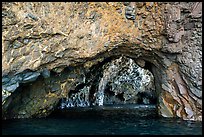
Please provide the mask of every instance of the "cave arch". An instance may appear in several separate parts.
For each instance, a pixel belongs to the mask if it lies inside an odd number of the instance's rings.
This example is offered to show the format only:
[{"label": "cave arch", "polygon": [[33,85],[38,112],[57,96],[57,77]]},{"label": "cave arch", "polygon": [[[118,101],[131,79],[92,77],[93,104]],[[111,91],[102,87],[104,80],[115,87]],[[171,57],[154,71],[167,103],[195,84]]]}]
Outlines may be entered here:
[{"label": "cave arch", "polygon": [[[86,87],[94,80],[87,80],[95,77],[102,78],[102,75],[100,74],[95,75],[94,73],[102,70],[102,66],[107,62],[117,59],[121,57],[126,57],[131,59],[135,61],[140,67],[148,69],[154,77],[155,93],[154,98],[151,102],[156,104],[158,112],[164,116],[171,117],[177,115],[173,112],[177,110],[171,110],[167,109],[168,105],[163,103],[164,96],[168,96],[170,101],[169,103],[173,105],[177,105],[180,103],[174,99],[171,95],[164,91],[164,83],[168,83],[166,70],[171,64],[166,63],[165,60],[168,60],[162,53],[155,50],[152,51],[146,50],[134,44],[122,44],[100,53],[92,57],[88,58],[80,58],[75,60],[76,64],[73,66],[64,66],[63,71],[57,73],[54,68],[52,71],[49,78],[43,78],[39,81],[35,81],[28,84],[30,91],[27,91],[28,88],[22,88],[22,91],[17,94],[13,94],[9,97],[17,101],[13,101],[6,106],[3,113],[3,118],[10,118],[15,117],[19,118],[30,117],[42,117],[47,116],[57,108],[61,99],[67,99],[67,95],[78,90],[87,90],[81,87]],[[93,85],[90,90],[89,98],[93,98],[93,96],[97,87],[97,84]],[[24,100],[20,97],[26,92],[30,92],[29,97],[26,101],[20,102],[18,100]],[[118,98],[121,98],[121,95],[118,95]],[[41,94],[37,94],[39,90]],[[138,102],[140,103],[143,101],[139,100]],[[16,106],[19,102],[20,106]],[[144,96],[142,93],[140,96]],[[91,100],[92,102],[95,100]],[[12,115],[6,115],[11,114]]]}]

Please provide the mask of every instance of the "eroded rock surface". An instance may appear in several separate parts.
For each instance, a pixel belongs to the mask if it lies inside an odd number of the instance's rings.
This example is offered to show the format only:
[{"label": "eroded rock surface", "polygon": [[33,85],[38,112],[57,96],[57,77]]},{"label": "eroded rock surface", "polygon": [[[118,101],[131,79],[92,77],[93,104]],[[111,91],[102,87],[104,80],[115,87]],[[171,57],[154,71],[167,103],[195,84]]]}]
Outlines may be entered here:
[{"label": "eroded rock surface", "polygon": [[[79,88],[81,84],[89,85],[97,75],[96,71],[103,71],[97,66],[105,62],[108,58],[124,56],[132,59],[141,67],[146,67],[150,68],[154,77],[154,82],[156,94],[158,98],[157,106],[159,114],[165,117],[180,117],[184,119],[195,120],[202,120],[202,42],[201,38],[202,34],[202,3],[200,2],[131,2],[99,2],[95,3],[77,2],[9,2],[4,2],[2,5],[2,111],[3,113],[2,118],[18,118],[47,116],[55,109],[60,99],[65,98],[70,92]],[[99,70],[90,69],[94,67]],[[86,73],[91,75],[85,77]],[[84,92],[88,90],[85,87]],[[94,88],[89,91],[93,92]]]},{"label": "eroded rock surface", "polygon": [[[99,105],[99,106],[104,104],[105,103],[122,103],[120,104],[129,103],[138,103],[138,93],[147,92],[151,93],[152,95],[155,94],[150,92],[155,92],[154,85],[154,79],[152,73],[148,70],[143,69],[138,66],[132,59],[130,59],[123,57],[119,57],[121,58],[112,61],[104,66],[105,70],[103,70],[103,77],[100,79],[98,87],[98,91],[95,93],[96,99],[95,103]],[[107,90],[107,86],[109,88],[106,94],[105,95],[105,90]],[[109,92],[111,92],[115,95],[111,96]],[[117,96],[120,96],[120,99],[117,99]],[[105,102],[103,101],[106,100]]]},{"label": "eroded rock surface", "polygon": [[88,77],[94,71],[91,71],[85,75],[83,83],[78,86],[75,90],[68,93],[66,98],[61,99],[60,107],[61,109],[75,107],[103,106],[109,104],[149,104],[153,102],[155,103],[156,98],[155,95],[156,93],[154,85],[154,78],[152,74],[149,70],[139,67],[132,59],[125,57],[119,57],[121,58],[114,59],[109,62],[103,62],[106,64],[91,69],[102,70],[97,72],[93,75],[99,77]]}]

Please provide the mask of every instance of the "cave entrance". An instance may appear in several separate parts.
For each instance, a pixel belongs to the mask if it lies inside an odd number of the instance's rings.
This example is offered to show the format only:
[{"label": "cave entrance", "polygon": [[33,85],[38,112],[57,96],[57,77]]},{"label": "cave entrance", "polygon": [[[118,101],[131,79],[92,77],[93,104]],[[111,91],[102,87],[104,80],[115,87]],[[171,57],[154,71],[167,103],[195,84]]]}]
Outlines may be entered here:
[{"label": "cave entrance", "polygon": [[[160,73],[157,68],[145,58],[146,60],[139,59],[138,57],[134,58],[129,56],[110,56],[112,57],[107,57],[87,69],[83,65],[74,67],[67,67],[62,72],[58,73],[51,71],[48,79],[41,75],[34,81],[20,84],[14,93],[8,98],[3,106],[4,108],[3,117],[8,118],[41,117],[48,116],[51,112],[53,114],[62,110],[67,110],[76,109],[80,111],[86,109],[98,108],[107,109],[114,109],[122,108],[121,113],[131,108],[135,111],[135,106],[143,106],[147,109],[154,109],[154,113],[158,112],[157,108],[159,87]],[[147,114],[143,108],[142,111],[136,111]],[[102,55],[103,58],[105,55]]]},{"label": "cave entrance", "polygon": [[106,59],[102,62],[96,65],[91,67],[89,73],[86,74],[86,79],[83,83],[78,85],[75,89],[70,91],[66,98],[62,98],[59,103],[59,109],[70,108],[83,107],[98,106],[132,105],[152,105],[156,106],[157,101],[154,76],[152,73],[152,65],[150,62],[142,60],[135,60],[125,56],[119,57],[111,57]]}]

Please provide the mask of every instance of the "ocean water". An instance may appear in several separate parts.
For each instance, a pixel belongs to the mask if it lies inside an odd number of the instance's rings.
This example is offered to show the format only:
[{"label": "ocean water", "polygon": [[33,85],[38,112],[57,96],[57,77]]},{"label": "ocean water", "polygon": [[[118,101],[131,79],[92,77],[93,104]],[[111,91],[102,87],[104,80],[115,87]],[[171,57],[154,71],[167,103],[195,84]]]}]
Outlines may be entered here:
[{"label": "ocean water", "polygon": [[150,105],[134,106],[130,105],[125,107],[118,105],[119,106],[109,106],[86,108],[77,108],[66,110],[59,110],[55,111],[52,115],[46,118],[24,119],[2,120],[2,134],[5,135],[202,135],[202,122],[186,121],[182,120],[178,118],[162,118],[157,115],[155,107]]}]

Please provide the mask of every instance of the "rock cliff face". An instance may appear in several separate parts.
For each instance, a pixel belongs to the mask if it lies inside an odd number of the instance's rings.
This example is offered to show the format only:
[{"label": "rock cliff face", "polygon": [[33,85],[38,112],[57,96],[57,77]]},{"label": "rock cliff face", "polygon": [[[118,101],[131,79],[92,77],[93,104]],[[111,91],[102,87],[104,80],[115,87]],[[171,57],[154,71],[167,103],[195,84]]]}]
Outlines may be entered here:
[{"label": "rock cliff face", "polygon": [[[89,99],[95,92],[103,77],[105,70],[109,67],[103,68],[104,64],[120,58],[121,56],[129,58],[142,68],[147,69],[151,72],[154,78],[155,94],[157,97],[157,103],[158,113],[165,117],[180,117],[186,120],[202,120],[202,31],[202,2],[173,2],[169,3],[151,2],[99,2],[95,3],[77,2],[42,2],[38,3],[34,2],[27,2],[23,3],[19,2],[8,3],[4,2],[2,6],[2,112],[3,119],[16,118],[40,117],[49,115],[58,105],[61,99],[67,98],[70,93],[77,90],[86,92],[88,87],[89,83],[96,83],[91,86]],[[116,83],[120,75],[113,78]],[[114,85],[108,84],[113,90]],[[118,86],[116,92],[122,88]],[[105,84],[103,88],[107,88]]]}]

